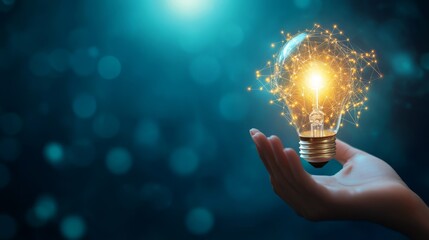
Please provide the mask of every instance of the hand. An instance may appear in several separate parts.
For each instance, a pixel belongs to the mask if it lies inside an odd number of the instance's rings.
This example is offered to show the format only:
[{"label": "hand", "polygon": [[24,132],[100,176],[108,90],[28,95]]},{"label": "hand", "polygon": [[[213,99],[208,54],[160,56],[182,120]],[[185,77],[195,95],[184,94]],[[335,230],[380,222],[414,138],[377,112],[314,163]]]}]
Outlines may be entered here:
[{"label": "hand", "polygon": [[336,140],[336,158],[343,166],[342,170],[332,176],[321,176],[308,174],[301,165],[300,159],[295,151],[289,148],[284,149],[280,139],[275,136],[267,137],[257,129],[251,129],[250,133],[257,148],[259,155],[265,166],[270,176],[271,183],[276,194],[295,210],[298,215],[310,220],[324,220],[347,219],[372,221],[397,230],[413,238],[429,238],[429,209],[421,199],[404,183],[396,172],[385,162],[367,153],[352,147],[340,140]]}]

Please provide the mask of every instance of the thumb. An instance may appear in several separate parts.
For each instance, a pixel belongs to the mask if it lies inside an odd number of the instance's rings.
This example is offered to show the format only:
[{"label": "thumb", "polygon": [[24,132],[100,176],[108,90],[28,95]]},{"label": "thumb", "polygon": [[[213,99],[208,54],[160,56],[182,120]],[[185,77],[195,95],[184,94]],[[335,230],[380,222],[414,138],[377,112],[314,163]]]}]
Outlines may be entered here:
[{"label": "thumb", "polygon": [[357,149],[338,139],[336,141],[336,155],[335,159],[337,160],[343,165],[350,159],[360,152],[361,151]]}]

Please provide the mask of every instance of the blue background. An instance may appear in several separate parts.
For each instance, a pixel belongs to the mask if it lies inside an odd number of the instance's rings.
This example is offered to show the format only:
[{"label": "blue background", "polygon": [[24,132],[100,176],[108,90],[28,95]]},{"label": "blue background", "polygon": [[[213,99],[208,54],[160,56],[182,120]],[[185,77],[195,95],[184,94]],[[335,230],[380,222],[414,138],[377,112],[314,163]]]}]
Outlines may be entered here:
[{"label": "blue background", "polygon": [[[429,164],[427,160],[429,74],[429,34],[428,9],[423,2],[399,0],[372,1],[308,0],[280,1],[245,0],[137,0],[47,1],[1,0],[0,9],[0,239],[291,239],[309,239],[316,238],[351,239],[374,238],[399,239],[401,235],[377,225],[363,222],[310,222],[299,217],[272,192],[268,177],[248,133],[251,127],[280,136],[286,145],[298,149],[298,138],[296,133],[279,114],[281,109],[268,105],[269,93],[245,91],[248,86],[258,86],[254,73],[274,54],[269,44],[282,40],[280,29],[292,33],[311,27],[317,22],[327,27],[337,23],[354,44],[365,50],[375,49],[379,56],[379,66],[385,77],[374,83],[369,95],[369,110],[363,114],[359,129],[347,123],[339,132],[339,138],[387,161],[422,199],[429,202]],[[334,174],[341,166],[332,161],[321,170],[316,170],[303,161],[305,168],[313,174]]]}]

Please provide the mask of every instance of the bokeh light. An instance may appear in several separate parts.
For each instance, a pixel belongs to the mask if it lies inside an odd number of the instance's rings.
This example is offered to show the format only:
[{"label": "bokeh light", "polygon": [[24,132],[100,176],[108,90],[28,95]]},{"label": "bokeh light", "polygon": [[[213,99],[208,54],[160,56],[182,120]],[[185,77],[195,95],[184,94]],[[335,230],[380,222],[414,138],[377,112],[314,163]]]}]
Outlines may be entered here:
[{"label": "bokeh light", "polygon": [[71,239],[69,240],[79,239],[83,238],[86,232],[86,225],[84,219],[78,215],[69,215],[61,220],[60,229],[62,234],[65,239]]},{"label": "bokeh light", "polygon": [[48,195],[43,195],[38,198],[35,204],[34,209],[35,216],[40,220],[42,221],[46,221],[51,219],[55,217],[57,212],[57,204],[55,200],[52,196]]},{"label": "bokeh light", "polygon": [[[359,130],[345,128],[337,137],[386,161],[425,202],[429,199],[425,145],[427,141],[423,137],[429,134],[424,126],[429,112],[427,105],[429,90],[429,61],[426,5],[421,1],[344,1],[298,0],[286,1],[238,0],[197,0],[121,1],[113,0],[83,1],[56,0],[45,4],[35,1],[0,0],[1,33],[0,54],[0,239],[190,239],[194,238],[233,239],[290,239],[339,238],[350,235],[352,239],[364,239],[370,236],[387,239],[400,239],[401,235],[380,226],[359,222],[310,223],[300,218],[273,193],[267,174],[248,133],[249,128],[256,127],[268,135],[277,134],[286,146],[298,150],[296,133],[279,114],[276,108],[266,105],[272,97],[263,91],[248,92],[246,87],[255,84],[254,69],[261,69],[261,59],[269,59],[275,52],[270,43],[280,46],[279,31],[294,32],[318,22],[326,26],[338,23],[357,47],[377,49],[381,73],[385,73],[384,80],[376,82],[370,92],[368,109]],[[315,174],[331,174],[342,167],[333,160],[320,171],[303,162],[305,169]]]},{"label": "bokeh light", "polygon": [[63,160],[64,156],[64,151],[63,147],[60,143],[56,142],[51,142],[45,145],[43,153],[45,158],[50,164],[55,165],[59,164]]},{"label": "bokeh light", "polygon": [[135,140],[137,144],[142,145],[151,146],[155,146],[158,141],[159,141],[160,137],[160,131],[159,127],[156,122],[152,120],[146,119],[147,120],[142,120],[138,125],[135,131]]},{"label": "bokeh light", "polygon": [[107,153],[106,160],[106,165],[110,172],[114,174],[120,175],[128,172],[130,169],[132,165],[132,158],[128,150],[124,148],[120,147],[117,147],[112,149]]},{"label": "bokeh light", "polygon": [[198,235],[202,235],[207,233],[210,232],[214,225],[214,217],[210,211],[204,208],[199,207],[193,209],[187,213],[185,221],[187,229],[193,234]]},{"label": "bokeh light", "polygon": [[174,151],[170,156],[169,162],[170,166],[170,169],[175,173],[179,175],[188,175],[192,173],[197,170],[199,164],[199,160],[198,156],[192,149],[188,148],[181,148],[174,150]]},{"label": "bokeh light", "polygon": [[97,106],[96,100],[94,96],[87,94],[81,94],[76,97],[73,102],[73,110],[76,115],[80,118],[88,118],[92,116],[95,113]]},{"label": "bokeh light", "polygon": [[106,56],[102,58],[101,58],[98,63],[98,72],[102,78],[107,79],[113,79],[119,76],[119,75],[121,71],[121,64],[118,59],[112,56]]}]

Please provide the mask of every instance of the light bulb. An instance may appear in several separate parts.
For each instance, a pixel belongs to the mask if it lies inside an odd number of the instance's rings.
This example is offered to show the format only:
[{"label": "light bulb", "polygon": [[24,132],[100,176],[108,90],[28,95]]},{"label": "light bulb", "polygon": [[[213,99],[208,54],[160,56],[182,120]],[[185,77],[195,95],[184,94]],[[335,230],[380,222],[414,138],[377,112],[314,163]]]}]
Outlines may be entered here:
[{"label": "light bulb", "polygon": [[[283,107],[282,115],[286,117],[291,125],[295,127],[300,139],[300,156],[316,167],[322,167],[331,159],[335,157],[335,143],[336,135],[343,121],[348,121],[357,126],[362,111],[367,109],[364,103],[368,100],[366,96],[371,81],[382,76],[378,71],[375,51],[365,52],[359,51],[353,48],[348,38],[334,25],[332,30],[326,30],[316,23],[314,28],[297,34],[293,36],[286,34],[283,42],[279,52],[273,55],[274,62],[269,61],[266,68],[256,72],[257,77],[263,85],[262,89],[268,89],[276,98],[270,101],[277,103]],[[272,44],[273,48],[277,44]],[[269,70],[268,74],[264,70]]]}]

